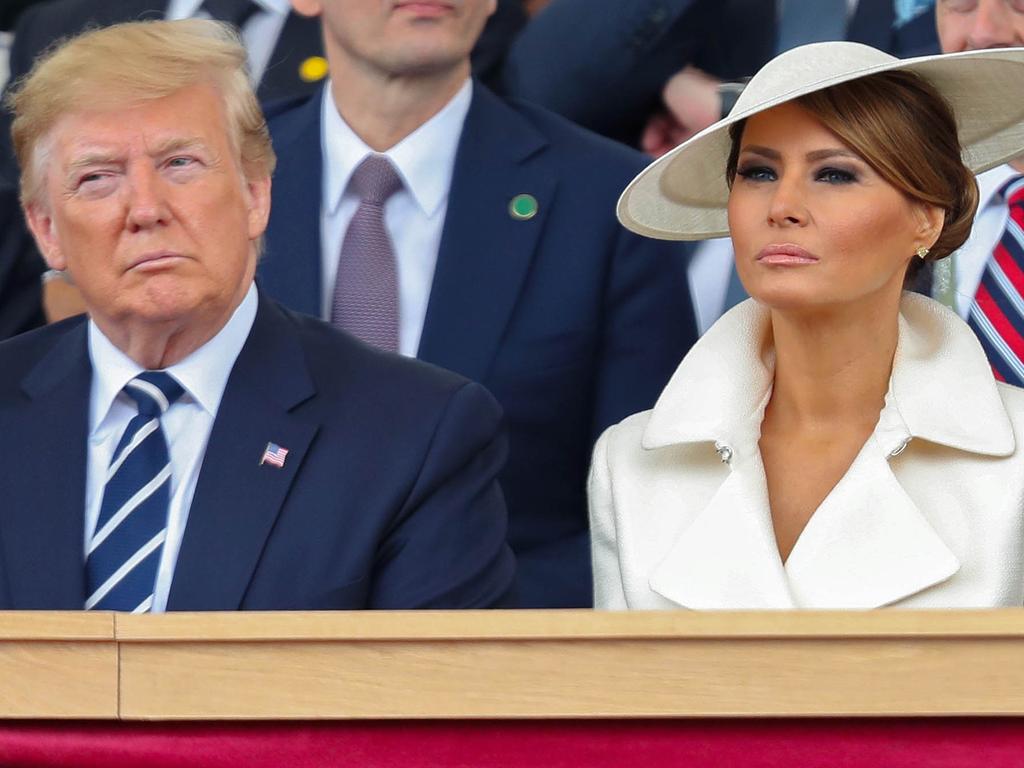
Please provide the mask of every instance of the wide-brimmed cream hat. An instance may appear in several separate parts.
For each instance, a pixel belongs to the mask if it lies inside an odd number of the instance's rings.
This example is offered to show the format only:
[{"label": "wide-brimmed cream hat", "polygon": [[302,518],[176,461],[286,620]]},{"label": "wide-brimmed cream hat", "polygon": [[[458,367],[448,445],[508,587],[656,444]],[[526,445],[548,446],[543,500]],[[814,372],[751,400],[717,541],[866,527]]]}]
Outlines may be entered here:
[{"label": "wide-brimmed cream hat", "polygon": [[696,240],[729,235],[726,208],[729,193],[725,173],[730,147],[729,126],[775,106],[824,88],[882,72],[905,70],[916,73],[935,86],[954,109],[965,165],[977,174],[1024,153],[1024,48],[1006,48],[899,59],[866,45],[849,42],[826,42],[802,46],[785,52],[767,63],[749,82],[729,114],[652,163],[633,180],[620,197],[617,209],[618,219],[631,231],[654,238],[673,240]]}]

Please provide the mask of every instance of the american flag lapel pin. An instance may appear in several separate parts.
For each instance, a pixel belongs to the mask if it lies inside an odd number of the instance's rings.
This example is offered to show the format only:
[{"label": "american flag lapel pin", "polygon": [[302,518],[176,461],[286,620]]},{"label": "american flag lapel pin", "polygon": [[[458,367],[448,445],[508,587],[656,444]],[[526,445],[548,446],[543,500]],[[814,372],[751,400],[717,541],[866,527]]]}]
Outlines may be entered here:
[{"label": "american flag lapel pin", "polygon": [[270,441],[266,447],[260,460],[259,465],[268,464],[278,468],[283,468],[288,453],[288,449],[282,447]]}]

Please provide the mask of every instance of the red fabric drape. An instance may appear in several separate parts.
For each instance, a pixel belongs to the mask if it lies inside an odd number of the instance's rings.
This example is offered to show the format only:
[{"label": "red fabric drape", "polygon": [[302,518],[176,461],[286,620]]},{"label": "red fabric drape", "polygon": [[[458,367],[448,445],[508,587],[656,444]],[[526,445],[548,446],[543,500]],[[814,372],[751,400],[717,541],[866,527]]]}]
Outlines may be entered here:
[{"label": "red fabric drape", "polygon": [[660,766],[765,768],[769,766],[840,768],[862,766],[952,768],[1024,766],[1024,721],[1017,719],[949,719],[790,720],[534,721],[502,722],[489,721],[260,723],[0,723],[0,764],[5,768],[102,767],[161,768],[240,768],[330,766],[369,766],[480,768],[487,766],[561,768],[584,766]]}]

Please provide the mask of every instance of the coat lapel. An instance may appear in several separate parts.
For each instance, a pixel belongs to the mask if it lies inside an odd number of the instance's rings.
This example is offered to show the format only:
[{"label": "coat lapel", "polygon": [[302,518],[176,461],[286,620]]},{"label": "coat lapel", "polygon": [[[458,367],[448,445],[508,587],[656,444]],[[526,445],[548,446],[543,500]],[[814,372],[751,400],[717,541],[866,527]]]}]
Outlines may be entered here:
[{"label": "coat lapel", "polygon": [[[790,609],[795,607],[774,537],[762,467],[757,453],[742,460],[735,460],[728,476],[707,505],[676,539],[663,560],[652,573],[648,584],[653,591],[682,606],[694,609],[733,609],[737,610]],[[686,500],[686,479],[680,477],[679,500]]]},{"label": "coat lapel", "polygon": [[[520,115],[477,83],[456,156],[445,222],[418,357],[480,381],[485,377],[520,292],[555,195],[556,179],[534,156],[543,151],[547,140]],[[526,220],[515,219],[510,212],[510,202],[519,194],[531,194],[537,203],[537,214]]]},{"label": "coat lapel", "polygon": [[273,114],[268,115],[274,146],[280,154],[289,158],[289,162],[279,165],[273,178],[271,218],[266,235],[266,251],[259,265],[260,283],[281,303],[295,310],[317,317],[321,315],[321,273],[320,206],[322,182],[322,162],[320,113],[323,96],[319,95],[276,119]]},{"label": "coat lapel", "polygon": [[[290,410],[316,394],[302,351],[282,310],[261,297],[256,322],[231,374],[213,426],[188,519],[168,601],[168,610],[234,610],[240,608],[247,588],[271,530],[319,425],[297,418]],[[269,441],[289,450],[283,468],[259,462]]]},{"label": "coat lapel", "polygon": [[959,562],[904,490],[891,470],[885,449],[871,436],[847,472],[814,513],[797,542],[786,564],[793,596],[802,608],[867,609],[890,604],[946,580],[959,570]]},{"label": "coat lapel", "polygon": [[[694,608],[869,608],[892,604],[946,580],[958,572],[961,563],[904,489],[890,463],[907,444],[931,443],[982,456],[1007,457],[1015,451],[1014,431],[977,339],[957,316],[936,302],[914,294],[905,294],[900,308],[899,337],[888,394],[875,429],[844,476],[815,511],[783,567],[778,554],[757,440],[773,377],[773,358],[765,352],[767,313],[750,300],[729,311],[690,351],[655,407],[643,437],[643,446],[651,450],[682,443],[711,442],[730,448],[730,474],[713,497],[675,541],[649,580],[652,590],[681,605]],[[688,478],[682,477],[675,497],[685,501]]]},{"label": "coat lapel", "polygon": [[11,459],[13,483],[3,489],[5,514],[0,518],[1,563],[6,567],[12,608],[80,610],[84,603],[84,517],[88,416],[91,376],[87,347],[86,325],[83,321],[64,336],[23,381],[23,390],[30,400],[10,408],[2,417],[5,437],[14,453],[34,452],[24,463],[15,455]]}]

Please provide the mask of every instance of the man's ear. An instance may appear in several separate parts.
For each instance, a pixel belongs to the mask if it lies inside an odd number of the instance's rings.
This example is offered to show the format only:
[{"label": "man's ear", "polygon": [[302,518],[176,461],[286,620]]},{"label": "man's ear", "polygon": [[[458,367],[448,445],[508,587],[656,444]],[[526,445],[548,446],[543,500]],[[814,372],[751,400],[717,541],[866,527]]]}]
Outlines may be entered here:
[{"label": "man's ear", "polygon": [[25,215],[28,226],[45,261],[50,269],[64,271],[67,267],[67,260],[59,245],[55,230],[55,222],[49,210],[43,205],[34,202],[25,206]]},{"label": "man's ear", "polygon": [[271,203],[271,179],[269,175],[258,178],[246,180],[248,212],[248,235],[250,240],[255,240],[263,235],[267,227]]},{"label": "man's ear", "polygon": [[[316,17],[322,14],[322,3],[318,0],[291,0],[291,4],[296,13],[308,17]],[[350,0],[340,0],[347,3]]]}]

